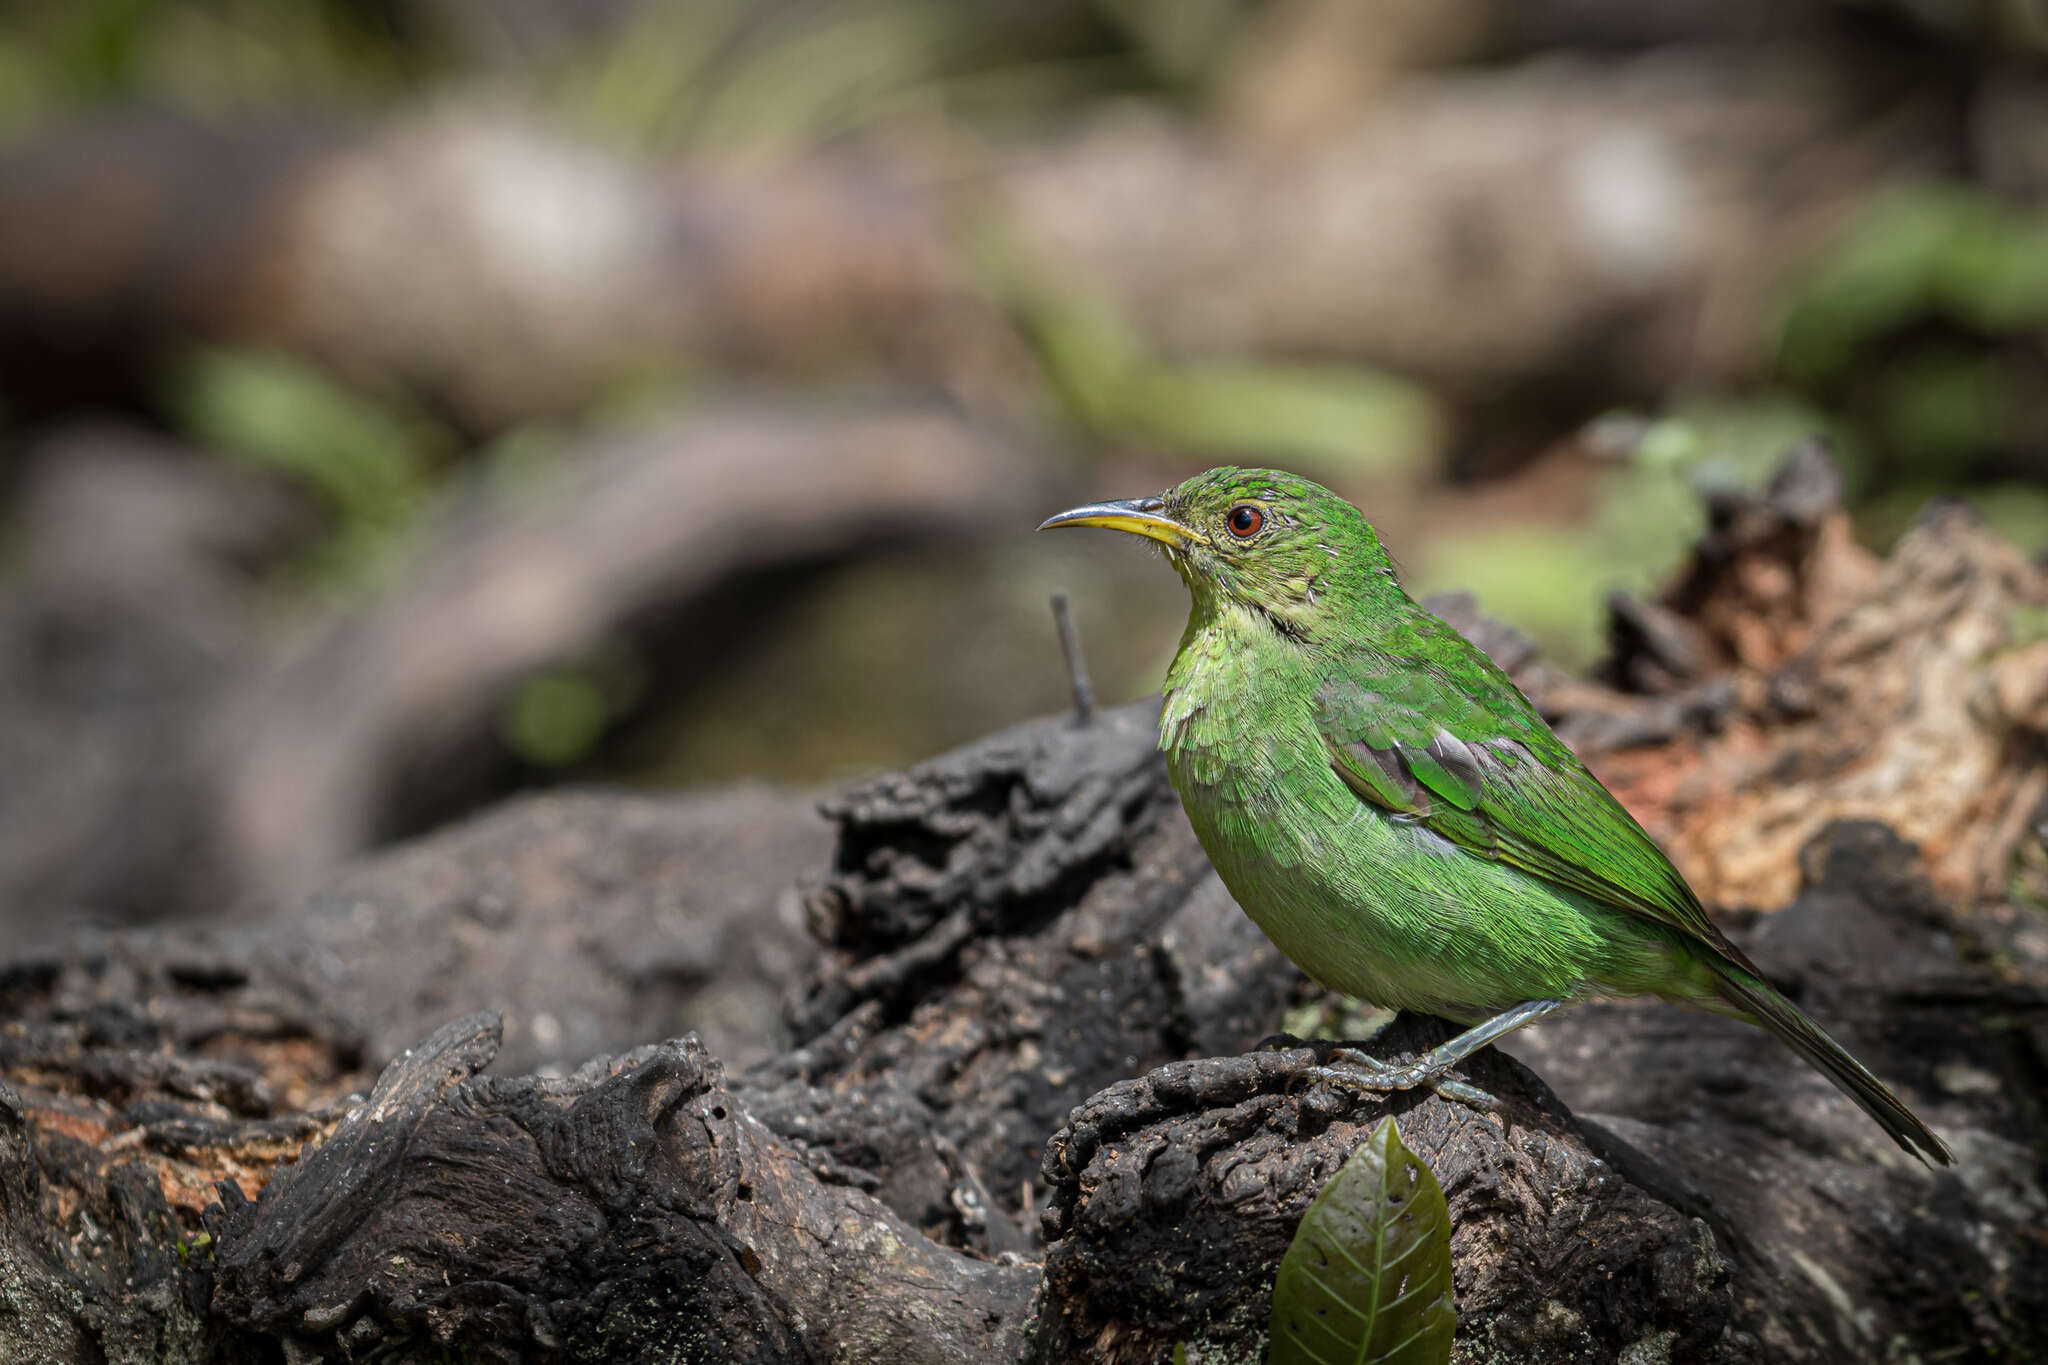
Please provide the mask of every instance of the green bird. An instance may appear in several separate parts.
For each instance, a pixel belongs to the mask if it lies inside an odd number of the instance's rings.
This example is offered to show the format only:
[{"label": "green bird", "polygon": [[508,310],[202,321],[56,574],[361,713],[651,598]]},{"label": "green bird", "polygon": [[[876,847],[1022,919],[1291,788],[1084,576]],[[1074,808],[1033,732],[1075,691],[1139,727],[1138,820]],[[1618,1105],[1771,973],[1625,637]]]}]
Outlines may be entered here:
[{"label": "green bird", "polygon": [[1217,872],[1249,917],[1310,977],[1338,992],[1472,1026],[1450,1042],[1397,1066],[1345,1048],[1319,1074],[1368,1091],[1425,1086],[1478,1104],[1487,1097],[1449,1074],[1465,1057],[1504,1035],[1580,1000],[1648,995],[1742,1019],[1768,1030],[1828,1077],[1911,1154],[1951,1164],[1951,1150],[1867,1069],[1764,980],[1757,966],[1718,929],[1668,858],[1489,657],[1406,595],[1374,529],[1356,508],[1320,485],[1278,470],[1221,468],[1194,477],[1162,495],[1072,508],[1040,526],[1112,528],[1157,541],[1193,596],[1190,617],[1167,677],[1159,732],[1172,784]]}]

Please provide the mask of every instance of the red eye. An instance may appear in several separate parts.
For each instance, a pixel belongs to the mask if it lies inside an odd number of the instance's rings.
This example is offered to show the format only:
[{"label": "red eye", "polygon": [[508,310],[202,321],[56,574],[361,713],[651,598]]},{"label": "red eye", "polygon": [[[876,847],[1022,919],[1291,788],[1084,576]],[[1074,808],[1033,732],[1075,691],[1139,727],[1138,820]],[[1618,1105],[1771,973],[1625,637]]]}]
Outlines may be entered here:
[{"label": "red eye", "polygon": [[1247,504],[1240,504],[1229,510],[1226,522],[1228,530],[1236,538],[1249,538],[1260,530],[1264,522],[1264,512],[1257,507]]}]

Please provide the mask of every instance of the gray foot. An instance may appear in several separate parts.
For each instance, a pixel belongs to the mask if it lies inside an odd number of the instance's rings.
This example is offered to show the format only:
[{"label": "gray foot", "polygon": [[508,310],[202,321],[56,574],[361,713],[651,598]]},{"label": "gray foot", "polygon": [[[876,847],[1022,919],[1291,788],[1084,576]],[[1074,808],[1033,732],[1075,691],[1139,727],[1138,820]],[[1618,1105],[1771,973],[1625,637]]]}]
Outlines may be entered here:
[{"label": "gray foot", "polygon": [[1489,1113],[1499,1109],[1499,1103],[1487,1092],[1450,1074],[1455,1061],[1430,1056],[1400,1063],[1388,1063],[1349,1046],[1332,1049],[1330,1063],[1312,1069],[1306,1074],[1329,1083],[1367,1092],[1397,1092],[1426,1086],[1445,1099]]}]

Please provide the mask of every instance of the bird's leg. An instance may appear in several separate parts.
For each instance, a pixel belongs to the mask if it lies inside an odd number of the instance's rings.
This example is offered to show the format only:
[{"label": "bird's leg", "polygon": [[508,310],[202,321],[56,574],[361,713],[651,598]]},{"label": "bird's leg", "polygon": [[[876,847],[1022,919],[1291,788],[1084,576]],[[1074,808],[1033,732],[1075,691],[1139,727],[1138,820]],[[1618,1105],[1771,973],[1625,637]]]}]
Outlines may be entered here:
[{"label": "bird's leg", "polygon": [[1493,1098],[1478,1088],[1450,1077],[1448,1073],[1471,1054],[1513,1031],[1537,1021],[1564,1007],[1567,1001],[1553,999],[1525,1002],[1469,1029],[1408,1063],[1390,1064],[1352,1048],[1338,1048],[1330,1054],[1339,1065],[1324,1065],[1308,1073],[1315,1077],[1357,1089],[1373,1091],[1397,1091],[1428,1085],[1443,1097],[1487,1110],[1495,1107]]}]

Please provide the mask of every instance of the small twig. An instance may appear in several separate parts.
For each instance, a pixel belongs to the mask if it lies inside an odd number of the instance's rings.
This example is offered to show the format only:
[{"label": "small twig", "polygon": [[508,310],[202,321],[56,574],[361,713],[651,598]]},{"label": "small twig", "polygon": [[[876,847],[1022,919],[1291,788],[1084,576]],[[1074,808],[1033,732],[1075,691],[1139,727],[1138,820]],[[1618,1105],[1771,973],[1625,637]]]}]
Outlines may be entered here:
[{"label": "small twig", "polygon": [[2003,817],[1992,831],[1981,850],[1980,892],[1987,898],[2001,898],[2008,892],[2012,861],[2033,827],[2033,818],[2048,795],[2048,773],[2037,769],[2020,779]]},{"label": "small twig", "polygon": [[1068,668],[1074,699],[1077,727],[1091,724],[1094,708],[1092,685],[1088,676],[1077,629],[1074,623],[1067,595],[1063,591],[1052,594],[1051,603],[1062,648]]}]

